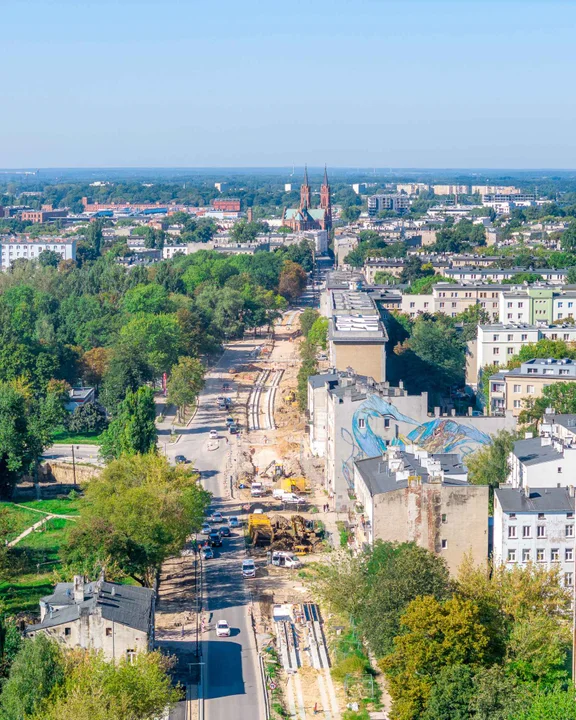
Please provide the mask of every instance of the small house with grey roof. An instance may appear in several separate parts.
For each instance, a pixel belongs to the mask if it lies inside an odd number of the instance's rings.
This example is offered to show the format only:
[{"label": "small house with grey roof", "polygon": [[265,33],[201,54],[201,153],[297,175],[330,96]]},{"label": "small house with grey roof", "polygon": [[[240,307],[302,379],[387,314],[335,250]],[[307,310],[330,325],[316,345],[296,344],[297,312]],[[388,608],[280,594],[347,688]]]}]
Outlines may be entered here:
[{"label": "small house with grey roof", "polygon": [[72,583],[58,583],[53,593],[40,599],[40,623],[27,627],[26,635],[30,637],[42,632],[68,647],[100,650],[108,660],[132,659],[136,653],[152,649],[154,638],[155,604],[155,593],[153,589],[124,585],[105,581],[103,577],[96,581],[88,582],[81,576],[75,576]]}]

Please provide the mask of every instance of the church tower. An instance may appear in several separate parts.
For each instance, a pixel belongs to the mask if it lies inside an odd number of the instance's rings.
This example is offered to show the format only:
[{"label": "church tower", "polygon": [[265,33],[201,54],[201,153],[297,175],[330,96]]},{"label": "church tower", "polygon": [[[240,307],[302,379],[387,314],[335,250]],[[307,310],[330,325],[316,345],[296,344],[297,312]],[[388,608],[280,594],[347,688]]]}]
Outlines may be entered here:
[{"label": "church tower", "polygon": [[307,170],[307,166],[305,166],[305,170],[303,184],[301,185],[300,196],[300,210],[307,210],[311,208],[311,189],[309,184]]},{"label": "church tower", "polygon": [[325,171],[322,186],[321,184],[320,201],[320,208],[325,210],[325,229],[330,229],[331,227],[332,216],[331,211],[331,194],[330,187],[327,175],[327,169],[325,165]]}]

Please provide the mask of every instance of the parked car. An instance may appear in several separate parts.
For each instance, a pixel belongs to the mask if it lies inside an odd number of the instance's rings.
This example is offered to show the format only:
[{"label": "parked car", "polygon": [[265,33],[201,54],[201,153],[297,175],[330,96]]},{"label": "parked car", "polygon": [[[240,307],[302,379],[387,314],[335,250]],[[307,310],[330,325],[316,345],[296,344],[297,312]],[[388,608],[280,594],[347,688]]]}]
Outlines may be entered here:
[{"label": "parked car", "polygon": [[219,532],[221,537],[230,537],[231,534],[230,529],[227,525],[224,525],[219,528]]},{"label": "parked car", "polygon": [[238,432],[238,426],[234,423],[229,426],[229,433],[232,434],[237,434]]},{"label": "parked car", "polygon": [[216,633],[217,637],[229,637],[231,633],[230,627],[226,620],[221,620],[217,622],[216,629]]},{"label": "parked car", "polygon": [[206,547],[202,549],[202,555],[204,560],[212,559],[214,558],[214,554],[212,548],[208,547]]},{"label": "parked car", "polygon": [[202,526],[201,531],[200,531],[202,535],[209,535],[212,529],[209,523],[205,522]]},{"label": "parked car", "polygon": [[245,578],[250,578],[255,577],[256,573],[255,563],[253,559],[245,559],[242,563],[242,573]]},{"label": "parked car", "polygon": [[185,456],[181,455],[177,455],[176,457],[175,455],[175,462],[178,463],[186,464],[189,462]]},{"label": "parked car", "polygon": [[218,530],[214,530],[210,532],[209,537],[210,545],[213,547],[221,547],[222,545],[222,541],[220,533]]},{"label": "parked car", "polygon": [[228,382],[224,382],[222,386],[222,390],[224,391],[228,391],[230,390],[230,386]]},{"label": "parked car", "polygon": [[209,434],[209,438],[212,439],[218,439],[219,437],[218,431],[216,430],[210,430]]},{"label": "parked car", "polygon": [[234,418],[233,418],[229,416],[229,417],[226,418],[225,422],[228,427],[235,424]]},{"label": "parked car", "polygon": [[213,512],[210,518],[210,522],[215,523],[220,523],[224,522],[224,519],[221,512],[215,511],[217,512]]},{"label": "parked car", "polygon": [[238,518],[234,516],[233,516],[229,518],[229,524],[231,528],[237,528],[241,526],[241,524]]}]

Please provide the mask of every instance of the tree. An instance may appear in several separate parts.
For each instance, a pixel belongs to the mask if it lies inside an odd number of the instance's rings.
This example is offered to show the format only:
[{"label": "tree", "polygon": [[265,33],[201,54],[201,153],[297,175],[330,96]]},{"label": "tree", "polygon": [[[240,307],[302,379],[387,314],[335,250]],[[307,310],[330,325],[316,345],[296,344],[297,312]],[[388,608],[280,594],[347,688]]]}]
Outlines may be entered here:
[{"label": "tree", "polygon": [[68,430],[74,433],[95,432],[99,432],[105,429],[107,425],[106,413],[103,407],[96,401],[91,401],[78,406],[74,410],[67,423]]},{"label": "tree", "polygon": [[306,340],[301,344],[299,349],[302,362],[297,377],[297,395],[299,408],[303,413],[307,407],[307,402],[308,378],[313,375],[317,374],[318,370],[318,366],[316,358],[316,346]]},{"label": "tree", "polygon": [[9,675],[0,696],[0,706],[4,720],[20,720],[31,717],[40,707],[42,703],[63,680],[65,672],[64,655],[59,645],[42,633],[32,638],[24,641],[12,664]]},{"label": "tree", "polygon": [[414,255],[406,259],[405,263],[400,276],[400,281],[403,283],[412,283],[418,279],[435,276],[435,272],[433,268],[430,264],[424,265],[419,257]]},{"label": "tree", "polygon": [[400,282],[399,278],[388,272],[384,271],[377,271],[374,276],[374,284],[379,285],[395,285]]},{"label": "tree", "polygon": [[299,319],[301,331],[303,336],[307,338],[310,331],[315,322],[320,316],[319,312],[311,308],[306,308],[300,315]]},{"label": "tree", "polygon": [[278,292],[288,300],[293,301],[301,295],[306,286],[307,280],[307,275],[301,266],[290,260],[285,260],[280,275],[278,287]]},{"label": "tree", "polygon": [[201,488],[191,470],[183,466],[171,467],[165,457],[153,455],[123,456],[107,465],[100,477],[91,481],[86,490],[86,507],[79,520],[71,530],[62,553],[65,562],[71,572],[94,574],[99,567],[106,567],[109,573],[130,577],[149,587],[153,584],[156,572],[166,558],[175,553],[179,553],[189,534],[199,531],[211,496]]},{"label": "tree", "polygon": [[169,671],[174,662],[157,651],[138,653],[131,663],[125,658],[116,663],[109,663],[100,655],[92,651],[74,651],[66,653],[67,665],[66,676],[59,691],[45,702],[41,710],[31,720],[75,720],[86,717],[95,720],[155,720],[163,715],[180,697],[180,691],[172,686]]},{"label": "tree", "polygon": [[328,332],[328,319],[324,317],[318,317],[310,329],[308,336],[308,341],[312,344],[324,350],[327,350]]},{"label": "tree", "polygon": [[164,372],[168,372],[181,354],[182,346],[182,341],[179,324],[176,316],[172,314],[139,313],[123,326],[120,332],[120,342],[126,347],[129,352],[145,358],[153,377],[158,377]]},{"label": "tree", "polygon": [[99,220],[93,220],[89,223],[86,235],[86,239],[89,244],[89,246],[93,253],[94,257],[98,257],[101,252],[101,247],[103,238],[102,229],[102,222]]},{"label": "tree", "polygon": [[85,382],[98,388],[100,385],[107,370],[110,360],[110,352],[107,348],[101,347],[94,347],[83,354],[80,360],[81,375]]},{"label": "tree", "polygon": [[[5,615],[0,618],[0,684],[9,674],[10,668],[22,645],[22,637],[19,629],[14,620],[7,619]],[[0,530],[0,537],[4,540]]]},{"label": "tree", "polygon": [[46,249],[39,254],[38,259],[39,263],[44,267],[52,267],[57,268],[62,258],[60,254],[52,250]]},{"label": "tree", "polygon": [[341,212],[340,217],[344,222],[351,224],[356,222],[359,218],[361,214],[361,208],[357,206],[349,205],[351,206],[344,207]]},{"label": "tree", "polygon": [[519,416],[519,422],[525,424],[535,422],[541,420],[548,408],[552,408],[553,412],[560,414],[568,414],[576,412],[576,384],[567,382],[557,382],[544,387],[542,391],[542,395],[537,399],[529,398],[524,398],[524,407]]},{"label": "tree", "polygon": [[468,469],[468,476],[470,483],[478,485],[488,485],[492,490],[498,487],[500,483],[506,482],[510,469],[508,459],[514,443],[518,438],[517,434],[503,429],[491,437],[491,443],[480,448],[466,458],[466,465]]},{"label": "tree", "polygon": [[523,712],[514,715],[511,720],[576,720],[576,698],[574,689],[572,688],[565,690],[559,687],[551,691],[540,691],[535,694],[528,709]]},{"label": "tree", "polygon": [[394,651],[379,662],[387,677],[391,695],[394,701],[394,715],[399,720],[412,720],[420,717],[427,703],[433,681],[444,667],[458,665],[478,665],[484,663],[489,640],[486,629],[482,623],[479,609],[473,602],[456,596],[442,602],[431,596],[418,597],[409,604],[400,620],[403,632],[394,638]]},{"label": "tree", "polygon": [[573,266],[568,269],[567,277],[566,280],[567,284],[576,284],[576,266]]},{"label": "tree", "polygon": [[181,357],[178,362],[173,368],[168,383],[168,402],[172,403],[178,407],[178,418],[181,423],[186,415],[186,407],[194,403],[204,383],[204,368],[201,363],[197,358],[185,357]]},{"label": "tree", "polygon": [[103,384],[100,399],[109,413],[113,416],[117,414],[120,406],[128,390],[136,392],[141,385],[153,379],[154,372],[147,361],[145,350],[141,348],[135,348],[126,343],[120,342],[114,347],[103,378]]},{"label": "tree", "polygon": [[117,458],[123,454],[129,455],[151,453],[156,452],[156,442],[155,407],[154,394],[151,388],[142,386],[135,393],[128,389],[125,399],[121,404],[117,417],[112,421],[108,429],[103,433],[100,453],[105,459]]},{"label": "tree", "polygon": [[269,228],[267,223],[252,221],[241,220],[235,223],[231,231],[231,237],[234,242],[239,243],[245,243],[254,242],[258,234],[269,232]]},{"label": "tree", "polygon": [[437,676],[430,692],[425,711],[422,716],[422,720],[470,720],[470,702],[474,693],[474,672],[469,666],[459,664],[445,667],[441,669]]},{"label": "tree", "polygon": [[569,224],[569,225],[563,232],[561,236],[561,244],[562,250],[569,251],[576,251],[576,219]]},{"label": "tree", "polygon": [[172,309],[172,304],[169,300],[167,290],[161,286],[156,284],[140,284],[126,292],[122,301],[123,308],[126,312],[133,313],[137,313],[141,312],[159,314],[159,313],[168,312]]}]

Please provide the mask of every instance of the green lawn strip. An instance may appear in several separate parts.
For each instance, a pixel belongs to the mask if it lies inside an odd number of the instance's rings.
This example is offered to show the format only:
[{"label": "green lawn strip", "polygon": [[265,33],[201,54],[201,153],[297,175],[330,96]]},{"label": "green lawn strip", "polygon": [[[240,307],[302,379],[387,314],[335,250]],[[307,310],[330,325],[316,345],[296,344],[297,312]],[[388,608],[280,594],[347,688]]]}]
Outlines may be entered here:
[{"label": "green lawn strip", "polygon": [[54,444],[89,444],[100,445],[102,432],[71,433],[63,429],[61,429],[54,434],[53,439]]},{"label": "green lawn strip", "polygon": [[51,513],[67,515],[78,515],[82,504],[82,499],[80,498],[71,499],[65,498],[54,499],[30,501],[19,503],[31,509]]},{"label": "green lawn strip", "polygon": [[0,505],[0,510],[7,512],[12,529],[7,538],[8,541],[13,540],[28,528],[43,518],[42,516],[27,509],[18,507],[11,503],[3,501]]},{"label": "green lawn strip", "polygon": [[2,607],[5,613],[9,616],[20,612],[33,613],[39,613],[39,599],[44,596],[52,593],[54,588],[54,582],[51,570],[44,573],[33,573],[21,575],[17,579],[0,583],[0,598],[2,602]]}]

